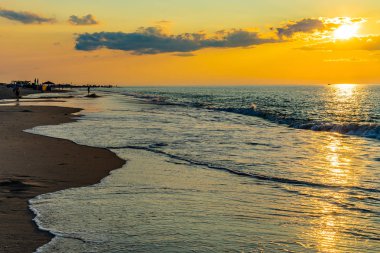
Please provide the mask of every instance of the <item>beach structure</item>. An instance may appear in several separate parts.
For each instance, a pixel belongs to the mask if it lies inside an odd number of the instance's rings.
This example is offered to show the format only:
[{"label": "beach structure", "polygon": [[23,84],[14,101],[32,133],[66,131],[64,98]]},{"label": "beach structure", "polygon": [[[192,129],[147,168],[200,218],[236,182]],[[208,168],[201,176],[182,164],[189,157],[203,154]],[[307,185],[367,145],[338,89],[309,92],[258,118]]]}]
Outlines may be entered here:
[{"label": "beach structure", "polygon": [[54,85],[56,84],[50,81],[45,81],[47,82],[42,83],[42,88],[41,86],[42,91],[50,91],[52,90],[52,86],[56,86]]},{"label": "beach structure", "polygon": [[46,85],[54,85],[56,84],[50,81],[47,81],[41,84]]}]

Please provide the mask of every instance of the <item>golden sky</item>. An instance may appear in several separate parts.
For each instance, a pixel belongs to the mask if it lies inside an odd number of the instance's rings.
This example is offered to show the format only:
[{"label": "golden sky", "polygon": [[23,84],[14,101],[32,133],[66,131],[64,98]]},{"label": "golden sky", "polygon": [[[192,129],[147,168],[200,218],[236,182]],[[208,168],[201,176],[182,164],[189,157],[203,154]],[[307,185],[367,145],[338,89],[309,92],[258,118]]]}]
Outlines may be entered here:
[{"label": "golden sky", "polygon": [[275,84],[380,83],[380,0],[320,0],[316,1],[298,0],[269,0],[263,1],[231,0],[141,0],[137,1],[121,0],[6,0],[0,2],[0,83],[18,79],[33,80],[36,76],[42,80],[50,80],[58,82],[83,84],[87,83],[129,85],[230,85]]}]

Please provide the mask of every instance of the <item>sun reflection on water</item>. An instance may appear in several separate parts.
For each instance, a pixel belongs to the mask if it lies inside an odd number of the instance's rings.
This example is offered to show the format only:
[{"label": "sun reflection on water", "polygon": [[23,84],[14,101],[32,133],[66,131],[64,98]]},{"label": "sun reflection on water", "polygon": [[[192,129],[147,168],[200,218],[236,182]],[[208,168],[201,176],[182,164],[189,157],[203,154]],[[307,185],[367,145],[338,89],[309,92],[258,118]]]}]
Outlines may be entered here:
[{"label": "sun reflection on water", "polygon": [[365,112],[363,109],[363,105],[367,94],[363,91],[362,86],[354,84],[338,84],[329,86],[329,90],[328,95],[326,98],[326,104],[325,110],[328,116],[326,120],[331,121],[336,124],[342,125],[341,123],[355,122],[362,117]]},{"label": "sun reflection on water", "polygon": [[341,138],[338,137],[331,134],[329,142],[325,148],[326,155],[325,157],[327,165],[325,169],[326,173],[326,183],[330,184],[343,186],[348,185],[355,183],[353,169],[351,163],[351,156],[354,151],[352,149],[349,145],[342,143]]},{"label": "sun reflection on water", "polygon": [[320,252],[331,252],[333,253],[338,252],[342,252],[338,248],[339,242],[342,236],[342,232],[347,224],[345,224],[346,221],[342,217],[335,214],[337,207],[333,206],[334,205],[324,203],[321,207],[321,216],[319,220],[315,224],[315,230],[313,234],[317,243],[317,247]]},{"label": "sun reflection on water", "polygon": [[[335,253],[342,252],[342,245],[349,245],[350,236],[347,236],[347,231],[350,231],[358,221],[348,214],[345,205],[349,202],[350,194],[343,188],[332,188],[328,189],[310,190],[309,194],[314,195],[318,195],[319,199],[314,199],[310,205],[313,206],[316,218],[310,221],[311,229],[306,233],[319,252],[327,252]],[[355,151],[351,143],[346,141],[344,138],[338,135],[331,135],[324,141],[320,142],[320,149],[319,159],[324,160],[324,165],[320,170],[320,177],[324,184],[328,185],[332,185],[340,187],[350,187],[358,184],[358,177],[360,173],[356,173],[355,160]]]},{"label": "sun reflection on water", "polygon": [[353,96],[357,88],[357,85],[355,84],[337,84],[332,87],[335,89],[335,93],[337,97],[342,98],[349,98]]}]

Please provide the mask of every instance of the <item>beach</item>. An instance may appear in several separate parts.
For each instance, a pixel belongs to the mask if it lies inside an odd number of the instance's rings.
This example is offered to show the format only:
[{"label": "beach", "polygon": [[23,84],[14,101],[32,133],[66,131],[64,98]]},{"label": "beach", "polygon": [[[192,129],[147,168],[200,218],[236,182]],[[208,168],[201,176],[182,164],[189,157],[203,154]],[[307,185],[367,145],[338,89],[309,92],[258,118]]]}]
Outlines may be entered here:
[{"label": "beach", "polygon": [[355,1],[332,0],[328,1],[174,1],[91,1],[21,1],[15,0],[0,3],[0,135],[0,253],[178,253],[224,253],[239,252],[262,253],[294,252],[311,253],[380,253],[380,12],[380,1],[371,0]]},{"label": "beach", "polygon": [[52,239],[52,234],[39,231],[32,220],[34,216],[28,206],[28,200],[38,195],[68,188],[94,184],[106,176],[112,170],[122,166],[124,161],[108,150],[78,145],[69,141],[30,134],[22,131],[40,125],[54,125],[73,121],[71,114],[80,111],[80,109],[58,107],[16,106],[5,106],[0,108],[0,152],[1,156],[0,177],[0,213],[2,222],[0,228],[0,252],[32,252]]},{"label": "beach", "polygon": [[[358,99],[360,108],[371,108],[375,118],[379,111],[370,101],[378,101],[378,87],[283,87],[257,87],[226,88],[116,88],[96,91],[98,98],[86,98],[86,90],[76,90],[68,100],[26,98],[7,106],[0,107],[1,137],[0,151],[2,155],[1,178],[1,213],[3,221],[0,252],[51,252],[280,252],[378,252],[378,185],[379,149],[377,126],[370,122],[356,126],[355,131],[347,132],[356,125],[351,122],[363,120],[354,105],[347,110],[352,97],[373,99]],[[342,103],[334,115],[325,115],[325,107],[319,110],[313,129],[298,129],[307,123],[307,115],[314,112],[317,103],[330,107],[330,98],[335,94],[346,94],[336,98]],[[282,97],[293,97],[294,103],[305,105],[301,114],[291,113],[297,117],[284,122],[280,114],[286,107],[289,112],[296,106],[282,102]],[[317,130],[322,126],[318,120],[329,116],[332,128]],[[311,92],[322,95],[313,100],[304,95]],[[269,106],[265,95],[270,93],[275,100]],[[242,102],[241,94],[248,94],[250,102]],[[256,110],[246,108],[252,101],[257,105]],[[349,117],[342,117],[341,110]]]},{"label": "beach", "polygon": [[[376,129],[359,125],[353,133],[346,132],[354,125],[338,114],[342,127],[324,131],[297,129],[297,122],[304,122],[303,115],[314,111],[316,102],[329,106],[330,96],[342,92],[340,87],[285,87],[281,89],[276,87],[205,88],[118,88],[95,91],[100,97],[96,99],[84,98],[82,94],[57,105],[83,108],[80,119],[73,123],[35,127],[27,132],[74,141],[82,145],[109,149],[128,163],[110,174],[98,184],[46,194],[30,200],[30,207],[37,215],[37,226],[56,235],[53,241],[39,248],[39,252],[276,252],[378,252],[378,187],[379,143],[376,137]],[[284,122],[278,112],[297,108],[283,102],[282,97],[294,96],[296,103],[303,104],[303,114],[288,126],[276,122]],[[377,96],[376,87],[359,87],[348,94],[361,97]],[[342,108],[350,121],[355,119],[356,106],[349,111],[343,101],[351,99],[349,95],[340,99]],[[257,105],[256,111],[246,109],[251,103],[246,101],[242,104],[241,94],[249,96],[249,100]],[[257,111],[268,107],[267,93],[276,99],[266,114]],[[377,101],[375,97],[361,101],[360,108],[371,107],[370,101]],[[310,93],[321,94],[315,102],[302,94]],[[325,109],[321,109],[317,116],[324,118]],[[255,117],[249,113],[259,113]]]}]

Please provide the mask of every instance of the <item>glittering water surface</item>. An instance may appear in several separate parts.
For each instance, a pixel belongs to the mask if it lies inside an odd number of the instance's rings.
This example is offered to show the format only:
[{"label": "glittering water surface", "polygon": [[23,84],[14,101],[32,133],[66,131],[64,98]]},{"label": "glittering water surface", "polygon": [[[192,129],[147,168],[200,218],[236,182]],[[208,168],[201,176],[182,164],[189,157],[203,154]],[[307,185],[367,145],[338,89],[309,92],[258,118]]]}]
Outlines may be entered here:
[{"label": "glittering water surface", "polygon": [[339,84],[341,85],[318,86],[303,86],[299,87],[279,86],[231,87],[189,88],[127,88],[118,90],[125,93],[145,98],[149,98],[159,103],[173,103],[179,105],[193,106],[260,117],[278,123],[301,129],[309,129],[319,131],[329,131],[380,139],[380,86],[369,86],[349,84]]},{"label": "glittering water surface", "polygon": [[[37,127],[30,132],[69,139],[81,144],[109,148],[129,163],[95,186],[67,190],[41,196],[31,201],[31,206],[38,214],[37,221],[39,226],[58,235],[51,243],[41,248],[41,252],[283,252],[377,252],[380,247],[380,142],[375,136],[379,122],[378,102],[379,90],[376,86],[366,87],[347,86],[343,87],[283,87],[205,88],[129,88],[98,92],[104,96],[96,100],[72,99],[64,104],[85,108],[78,122],[57,126]],[[304,124],[350,126],[351,132],[338,133],[337,128],[314,131],[300,129]],[[285,96],[289,99],[280,111],[279,103]],[[297,127],[288,122],[289,118],[298,122]],[[259,110],[270,116],[255,115]]]}]

